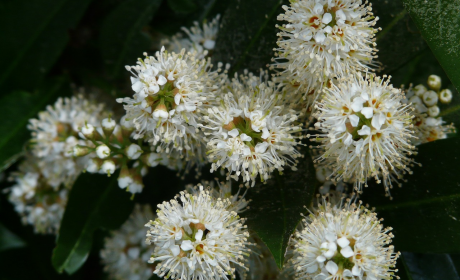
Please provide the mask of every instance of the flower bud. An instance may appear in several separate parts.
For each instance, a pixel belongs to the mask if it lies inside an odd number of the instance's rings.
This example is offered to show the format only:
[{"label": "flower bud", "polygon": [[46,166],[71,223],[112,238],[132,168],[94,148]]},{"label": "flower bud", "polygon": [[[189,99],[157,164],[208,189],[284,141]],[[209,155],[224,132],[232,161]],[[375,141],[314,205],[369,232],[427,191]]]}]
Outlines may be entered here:
[{"label": "flower bud", "polygon": [[124,189],[126,188],[133,183],[133,179],[127,166],[125,165],[124,165],[121,170],[118,179],[117,179],[119,187],[122,189]]},{"label": "flower bud", "polygon": [[88,154],[90,151],[90,149],[88,147],[80,145],[77,145],[73,147],[73,156],[78,157],[84,156]]},{"label": "flower bud", "polygon": [[439,76],[435,75],[430,75],[427,82],[430,89],[437,91],[441,88],[441,78]]},{"label": "flower bud", "polygon": [[102,120],[101,125],[105,135],[108,137],[112,134],[113,130],[115,129],[116,123],[113,119],[109,117]]},{"label": "flower bud", "polygon": [[150,167],[154,167],[158,165],[159,164],[160,156],[156,153],[152,153],[154,152],[147,154],[142,157],[142,161],[145,162],[143,163]]},{"label": "flower bud", "polygon": [[153,117],[157,119],[163,118],[161,119],[167,119],[169,115],[166,106],[163,104],[159,104],[156,108],[153,113]]},{"label": "flower bud", "polygon": [[127,147],[126,146],[125,152],[126,156],[130,159],[134,160],[138,158],[143,152],[143,151],[139,145],[132,143],[132,144]]},{"label": "flower bud", "polygon": [[92,139],[94,135],[95,131],[95,127],[90,124],[85,124],[81,129],[81,133],[88,139]]},{"label": "flower bud", "polygon": [[86,166],[86,171],[90,173],[98,173],[102,164],[101,160],[100,160],[96,158],[93,158],[89,160]]},{"label": "flower bud", "polygon": [[420,96],[419,97],[423,96],[423,95],[427,90],[425,86],[421,84],[416,86],[413,89],[414,92],[416,96]]},{"label": "flower bud", "polygon": [[443,89],[439,94],[439,98],[441,102],[441,103],[446,104],[450,103],[452,99],[453,95],[451,90],[447,89]]},{"label": "flower bud", "polygon": [[96,153],[99,158],[103,159],[107,158],[110,154],[111,151],[109,147],[104,144],[102,144],[96,148]]},{"label": "flower bud", "polygon": [[135,174],[133,177],[133,181],[130,185],[127,190],[132,193],[140,193],[144,187],[144,186],[141,175],[139,174]]},{"label": "flower bud", "polygon": [[126,115],[121,118],[120,122],[122,130],[122,133],[123,137],[128,138],[129,138],[134,130],[134,125],[132,121],[127,119]]},{"label": "flower bud", "polygon": [[431,117],[437,117],[439,115],[440,111],[439,107],[437,106],[433,106],[428,108],[428,115]]},{"label": "flower bud", "polygon": [[426,106],[430,107],[436,105],[438,101],[438,96],[436,92],[431,90],[426,92],[423,95],[423,102],[424,102]]},{"label": "flower bud", "polygon": [[114,162],[115,161],[109,160],[105,160],[102,165],[101,168],[101,172],[106,173],[109,177],[115,172],[116,166]]}]

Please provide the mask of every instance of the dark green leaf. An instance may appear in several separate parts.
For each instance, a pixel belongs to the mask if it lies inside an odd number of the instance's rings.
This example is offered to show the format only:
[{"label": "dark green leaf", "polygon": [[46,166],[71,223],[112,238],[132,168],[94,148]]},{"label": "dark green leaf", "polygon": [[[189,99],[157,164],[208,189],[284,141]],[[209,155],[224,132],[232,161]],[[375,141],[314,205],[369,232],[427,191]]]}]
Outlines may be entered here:
[{"label": "dark green leaf", "polygon": [[247,69],[254,72],[258,72],[260,68],[266,68],[266,65],[271,63],[271,59],[274,53],[272,49],[276,47],[277,33],[277,29],[274,24],[277,24],[277,17],[282,11],[281,4],[288,4],[288,1],[274,0],[261,0],[245,1],[233,0],[222,19],[221,28],[217,38],[215,51],[213,55],[213,60],[217,62],[230,63],[232,67],[230,71],[235,72],[243,69]]},{"label": "dark green leaf", "polygon": [[142,30],[152,18],[160,5],[162,0],[128,0],[121,3],[108,15],[104,21],[101,29],[100,46],[106,65],[107,64],[109,74],[113,77],[117,77],[121,72],[125,70],[124,65],[134,65],[143,52],[149,51],[152,41],[148,34]]},{"label": "dark green leaf", "polygon": [[19,91],[12,92],[2,96],[0,99],[0,115],[2,120],[0,123],[0,129],[2,137],[0,139],[0,171],[10,166],[18,157],[27,141],[30,137],[30,132],[26,127],[30,118],[36,117],[38,112],[44,109],[47,105],[52,103],[59,95],[64,95],[61,89],[62,83],[67,80],[52,80],[53,85],[42,89],[32,94],[27,92]]},{"label": "dark green leaf", "polygon": [[274,174],[273,178],[265,184],[260,183],[248,191],[247,199],[252,199],[250,205],[250,209],[243,213],[243,216],[247,218],[248,228],[256,232],[272,253],[279,268],[283,266],[285,253],[290,235],[293,233],[297,225],[302,218],[300,214],[306,212],[304,206],[310,207],[315,191],[316,179],[312,161],[307,149],[303,149],[303,153],[305,157],[299,160],[298,171],[291,171],[288,167],[283,175]]},{"label": "dark green leaf", "polygon": [[0,224],[0,251],[6,250],[7,249],[24,247],[25,246],[25,242],[5,227],[4,225]]},{"label": "dark green leaf", "polygon": [[408,275],[408,279],[415,280],[434,280],[443,279],[456,280],[460,280],[460,278],[452,261],[451,257],[447,254],[426,254],[403,252],[402,255],[402,260],[405,264],[406,271]]},{"label": "dark green leaf", "polygon": [[440,0],[436,1],[416,0],[403,0],[406,8],[421,32],[422,35],[446,72],[452,82],[459,91],[460,89],[460,0]]},{"label": "dark green leaf", "polygon": [[56,246],[53,253],[52,261],[53,265],[58,272],[66,271],[67,273],[71,274],[78,270],[86,260],[90,251],[92,244],[93,234],[96,229],[101,228],[113,230],[118,228],[128,217],[131,212],[133,207],[133,203],[130,199],[130,195],[119,188],[116,179],[118,175],[115,174],[110,178],[104,175],[88,174],[83,174],[79,178],[70,192],[69,199],[60,228]]},{"label": "dark green leaf", "polygon": [[376,208],[379,217],[384,218],[384,225],[393,227],[395,249],[399,251],[439,253],[460,252],[460,183],[457,169],[460,164],[460,138],[451,138],[453,139],[441,140],[419,146],[419,155],[414,159],[423,166],[417,166],[413,167],[413,174],[405,177],[409,182],[403,183],[403,187],[391,190],[393,198],[391,201],[383,195],[383,185],[374,185],[364,190],[363,201]]},{"label": "dark green leaf", "polygon": [[60,55],[69,40],[68,31],[77,24],[91,0],[29,0],[31,1],[3,1],[0,5],[0,34],[2,34],[2,44],[0,44],[0,64],[2,68],[0,75],[0,87],[2,91],[14,89],[31,90],[36,86],[50,69]]},{"label": "dark green leaf", "polygon": [[197,9],[197,5],[195,4],[193,0],[167,0],[167,2],[170,8],[174,11],[178,13],[183,13],[188,14],[196,10]]}]

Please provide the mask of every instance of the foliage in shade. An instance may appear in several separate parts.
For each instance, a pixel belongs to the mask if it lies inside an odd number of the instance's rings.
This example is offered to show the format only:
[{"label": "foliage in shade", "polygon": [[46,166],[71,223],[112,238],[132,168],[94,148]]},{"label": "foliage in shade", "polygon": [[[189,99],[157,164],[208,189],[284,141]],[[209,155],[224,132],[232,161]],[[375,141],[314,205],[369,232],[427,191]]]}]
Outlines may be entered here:
[{"label": "foliage in shade", "polygon": [[401,262],[403,263],[406,274],[399,273],[401,280],[436,280],[440,279],[459,280],[460,278],[452,260],[448,254],[425,254],[404,252],[402,253]]},{"label": "foliage in shade", "polygon": [[20,248],[25,246],[26,245],[24,241],[20,238],[17,236],[2,224],[0,222],[0,251],[1,251],[14,248]]}]

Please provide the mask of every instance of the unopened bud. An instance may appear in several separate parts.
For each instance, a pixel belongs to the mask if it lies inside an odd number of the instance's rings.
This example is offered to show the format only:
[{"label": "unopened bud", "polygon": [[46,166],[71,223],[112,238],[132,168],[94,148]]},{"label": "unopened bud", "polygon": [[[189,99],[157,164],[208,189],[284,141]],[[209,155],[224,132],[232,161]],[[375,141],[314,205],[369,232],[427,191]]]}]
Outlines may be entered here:
[{"label": "unopened bud", "polygon": [[138,158],[143,152],[143,151],[139,145],[132,143],[132,144],[127,147],[126,146],[125,152],[126,156],[130,159],[134,160]]},{"label": "unopened bud", "polygon": [[236,128],[235,124],[233,122],[229,122],[229,123],[223,126],[223,128],[227,130],[228,131],[230,131],[234,129],[235,128]]},{"label": "unopened bud", "polygon": [[427,90],[425,86],[421,84],[416,86],[413,89],[413,90],[415,94],[416,95],[420,97],[423,96],[423,95]]},{"label": "unopened bud", "polygon": [[440,101],[444,104],[447,104],[451,102],[453,96],[452,91],[448,89],[444,89],[439,93],[439,97]]},{"label": "unopened bud", "polygon": [[115,120],[114,120],[110,117],[102,120],[101,125],[105,135],[108,137],[110,136],[115,128],[116,124]]},{"label": "unopened bud", "polygon": [[424,102],[426,106],[430,107],[436,105],[438,101],[438,96],[436,92],[431,90],[426,92],[423,95],[423,102]]},{"label": "unopened bud", "polygon": [[437,106],[433,106],[428,108],[428,115],[431,117],[437,117],[439,115],[440,111],[439,107]]},{"label": "unopened bud", "polygon": [[89,139],[93,138],[95,131],[95,127],[90,124],[85,124],[81,129],[81,133],[88,139]]},{"label": "unopened bud", "polygon": [[154,167],[158,165],[159,163],[160,156],[156,153],[153,153],[153,152],[143,156],[142,159],[143,163],[150,167]]},{"label": "unopened bud", "polygon": [[161,119],[167,119],[169,115],[166,106],[163,104],[159,104],[156,108],[153,113],[153,117],[157,119],[163,118]]},{"label": "unopened bud", "polygon": [[133,179],[127,166],[125,165],[124,165],[121,170],[118,179],[117,179],[119,187],[122,189],[124,189],[131,185],[133,181]]},{"label": "unopened bud", "polygon": [[136,173],[133,177],[133,181],[130,185],[128,189],[128,191],[134,194],[135,193],[140,193],[142,190],[144,186],[141,175]]},{"label": "unopened bud", "polygon": [[102,165],[101,168],[101,172],[107,174],[109,177],[115,172],[116,166],[114,162],[115,161],[109,160],[105,160]]},{"label": "unopened bud", "polygon": [[429,87],[433,90],[438,91],[441,87],[441,78],[439,76],[435,75],[430,75],[427,82]]},{"label": "unopened bud", "polygon": [[127,119],[126,115],[121,118],[120,123],[122,129],[122,133],[123,137],[129,138],[134,130],[134,125],[132,121]]},{"label": "unopened bud", "polygon": [[85,146],[77,145],[73,147],[73,156],[78,157],[84,156],[88,154],[90,151],[91,150],[87,147]]},{"label": "unopened bud", "polygon": [[96,153],[99,158],[103,159],[107,158],[110,154],[111,151],[109,147],[104,144],[102,144],[96,148]]},{"label": "unopened bud", "polygon": [[100,160],[96,158],[93,158],[89,160],[86,167],[86,171],[90,173],[98,173],[102,164],[101,160]]}]

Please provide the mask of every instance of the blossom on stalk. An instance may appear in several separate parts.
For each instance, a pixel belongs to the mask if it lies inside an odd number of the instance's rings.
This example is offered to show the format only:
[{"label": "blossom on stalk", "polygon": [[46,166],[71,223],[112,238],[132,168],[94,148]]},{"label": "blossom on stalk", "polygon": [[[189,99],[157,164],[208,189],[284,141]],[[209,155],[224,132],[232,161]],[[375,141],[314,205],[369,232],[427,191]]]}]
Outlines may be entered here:
[{"label": "blossom on stalk", "polygon": [[384,228],[374,212],[370,211],[359,202],[358,204],[349,199],[345,201],[339,200],[339,204],[328,202],[326,197],[303,219],[299,229],[295,232],[290,241],[292,250],[287,253],[293,256],[288,262],[288,266],[295,271],[295,279],[316,279],[320,280],[335,279],[393,279],[398,269],[395,269],[396,261],[400,254],[394,252],[394,247],[390,244],[392,239],[391,228]]},{"label": "blossom on stalk", "polygon": [[278,15],[278,20],[288,22],[280,26],[276,26],[280,29],[273,67],[279,70],[277,82],[289,88],[294,100],[298,101],[302,96],[308,108],[319,96],[322,88],[334,78],[338,78],[360,71],[365,72],[370,71],[377,51],[374,37],[377,30],[373,27],[378,19],[373,16],[371,5],[361,0],[300,0],[291,2],[290,6],[282,6],[286,13]]},{"label": "blossom on stalk", "polygon": [[227,210],[232,201],[225,199],[215,198],[201,187],[198,194],[193,194],[182,192],[169,202],[164,202],[158,206],[157,219],[146,224],[149,229],[146,243],[154,245],[154,252],[148,262],[157,264],[154,273],[166,279],[226,279],[235,277],[235,266],[244,266],[243,261],[244,257],[250,254],[247,240],[249,233],[244,225],[245,220],[240,218],[235,212]]},{"label": "blossom on stalk", "polygon": [[181,28],[186,36],[181,33],[179,33],[165,40],[162,40],[161,45],[165,46],[168,51],[179,53],[183,48],[190,52],[195,53],[198,58],[204,58],[211,55],[216,43],[216,40],[219,29],[219,25],[220,15],[217,15],[211,22],[203,21],[202,25],[195,21],[192,27],[188,28],[184,27]]},{"label": "blossom on stalk", "polygon": [[146,280],[151,277],[153,270],[153,266],[147,263],[154,249],[145,243],[145,236],[146,230],[142,230],[146,221],[156,218],[149,205],[142,205],[136,204],[132,214],[124,224],[118,230],[111,232],[111,235],[105,239],[103,248],[100,253],[101,259],[104,266],[104,271],[108,272],[110,279],[121,280],[129,279],[132,280]]},{"label": "blossom on stalk", "polygon": [[256,77],[251,74],[246,74],[234,78],[228,87],[228,91],[218,98],[219,105],[208,109],[208,114],[204,117],[205,123],[202,127],[206,136],[208,160],[212,162],[211,173],[221,167],[227,169],[230,176],[236,179],[241,175],[246,185],[254,185],[258,175],[263,182],[267,180],[275,169],[282,172],[286,165],[296,170],[296,158],[301,155],[296,148],[301,137],[296,135],[302,130],[297,121],[300,113],[285,107],[282,101],[282,96],[272,82],[263,81],[263,78]]},{"label": "blossom on stalk", "polygon": [[164,152],[168,153],[172,150],[179,151],[189,162],[203,157],[193,155],[204,150],[199,145],[204,145],[200,133],[197,128],[203,114],[208,106],[215,98],[215,92],[220,89],[220,84],[224,78],[219,75],[221,65],[219,64],[218,70],[212,72],[210,60],[198,59],[191,53],[185,53],[185,49],[180,53],[168,53],[163,48],[153,56],[145,56],[144,60],[140,58],[136,66],[125,66],[132,74],[131,80],[134,93],[133,97],[116,99],[120,103],[124,103],[126,114],[125,119],[135,128],[134,139],[143,138],[155,146],[158,153]]},{"label": "blossom on stalk", "polygon": [[316,161],[332,170],[331,176],[336,182],[340,181],[354,183],[355,188],[360,192],[363,184],[367,184],[367,178],[374,177],[378,184],[383,180],[387,196],[392,185],[391,181],[400,178],[406,172],[411,173],[409,166],[412,160],[408,157],[415,152],[410,139],[414,138],[412,128],[412,110],[410,106],[402,103],[404,95],[401,91],[392,87],[389,83],[389,79],[366,75],[366,77],[354,76],[347,79],[341,79],[339,85],[326,90],[323,99],[316,103],[317,111],[314,115],[317,119],[314,129],[319,130],[320,134],[307,136],[320,143],[319,147],[323,152]]}]

